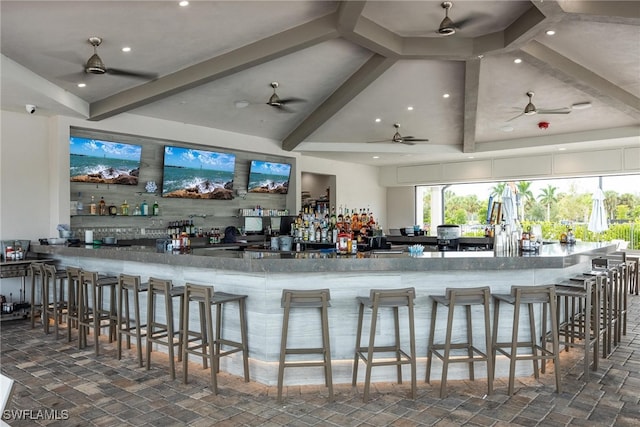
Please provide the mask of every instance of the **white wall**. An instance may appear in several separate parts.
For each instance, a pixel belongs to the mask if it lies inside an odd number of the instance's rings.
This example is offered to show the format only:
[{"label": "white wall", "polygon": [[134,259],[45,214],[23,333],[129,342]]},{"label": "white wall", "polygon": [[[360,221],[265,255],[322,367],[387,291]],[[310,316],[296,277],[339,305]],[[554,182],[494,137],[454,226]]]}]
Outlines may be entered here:
[{"label": "white wall", "polygon": [[342,206],[351,209],[370,208],[376,219],[384,229],[388,228],[386,188],[378,184],[378,177],[379,171],[378,167],[350,163],[312,157],[302,155],[299,160],[299,168],[306,172],[331,175],[336,175],[336,207]]},{"label": "white wall", "polygon": [[[415,199],[415,188],[412,186],[407,186],[403,187],[390,187],[386,189],[387,195],[387,209],[388,225],[385,229],[393,228],[398,229],[412,226],[416,224]],[[420,224],[421,222],[416,223]]]},{"label": "white wall", "polygon": [[41,116],[2,111],[1,116],[0,163],[0,239],[36,239],[40,237],[55,237],[58,233],[52,234],[56,229],[57,223],[51,224],[51,210],[55,203],[50,194],[52,180],[49,167],[51,156],[49,148],[50,128],[49,119]]},{"label": "white wall", "polygon": [[316,158],[282,150],[278,141],[203,127],[127,114],[123,114],[100,122],[93,122],[62,116],[47,118],[41,116],[2,111],[2,122],[1,159],[0,235],[3,239],[24,238],[33,239],[57,236],[56,226],[60,223],[69,223],[69,130],[72,126],[141,136],[185,143],[190,143],[287,156],[295,160],[291,187],[286,205],[300,208],[300,184],[302,171],[336,176],[336,206],[341,204],[350,208],[370,208],[384,227],[386,223],[386,190],[378,184],[378,168]]}]

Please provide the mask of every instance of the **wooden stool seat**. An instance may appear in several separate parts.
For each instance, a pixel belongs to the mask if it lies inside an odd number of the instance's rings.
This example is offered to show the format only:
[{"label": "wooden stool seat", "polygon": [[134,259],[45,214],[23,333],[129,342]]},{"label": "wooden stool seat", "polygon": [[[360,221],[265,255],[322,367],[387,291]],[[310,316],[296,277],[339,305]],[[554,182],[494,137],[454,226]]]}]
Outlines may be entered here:
[{"label": "wooden stool seat", "polygon": [[[99,337],[101,329],[107,327],[109,330],[109,342],[112,342],[115,337],[116,327],[116,300],[115,295],[118,281],[117,277],[105,276],[100,276],[98,272],[82,270],[80,276],[78,295],[78,313],[79,347],[81,349],[87,346],[86,336],[89,331],[93,331],[95,351],[97,357],[99,354]],[[104,289],[108,289],[110,296],[109,302],[106,308],[104,304]]]},{"label": "wooden stool seat", "polygon": [[[603,288],[607,279],[606,275],[598,276],[585,276],[561,282],[556,285],[558,329],[559,345],[564,346],[566,351],[571,347],[584,347],[584,371],[583,378],[588,381],[590,369],[597,371],[599,364],[600,345],[604,340],[605,329],[604,316],[601,315],[601,297]],[[553,338],[546,334],[545,338],[548,342]]]},{"label": "wooden stool seat", "polygon": [[45,333],[49,334],[50,325],[49,318],[53,318],[55,338],[59,339],[59,326],[62,322],[63,315],[66,309],[67,303],[64,297],[64,283],[67,278],[67,274],[65,270],[57,270],[55,266],[51,264],[44,264],[43,290],[42,317]]},{"label": "wooden stool seat", "polygon": [[29,266],[29,273],[31,277],[30,298],[30,313],[31,329],[35,328],[35,318],[39,313],[42,317],[42,300],[39,304],[35,294],[40,293],[41,301],[44,297],[44,266],[45,264],[41,262],[32,262]]},{"label": "wooden stool seat", "polygon": [[67,274],[67,334],[68,342],[71,342],[72,330],[74,327],[78,329],[79,312],[78,311],[78,299],[82,268],[67,266],[65,270]]},{"label": "wooden stool seat", "polygon": [[[284,377],[284,369],[291,367],[304,367],[319,366],[324,368],[325,384],[329,392],[328,400],[333,401],[333,389],[330,342],[329,337],[328,308],[330,304],[330,289],[304,290],[296,290],[282,289],[281,306],[284,310],[280,351],[278,378],[278,401],[282,402],[282,396]],[[289,322],[292,309],[319,309],[322,347],[291,348],[287,346],[289,327]],[[322,359],[313,361],[305,360],[287,360],[287,355],[309,355],[318,354],[322,355]]]},{"label": "wooden stool seat", "polygon": [[[397,366],[397,383],[402,384],[402,365],[409,364],[411,369],[411,395],[414,400],[416,396],[416,358],[415,341],[414,310],[415,288],[406,288],[402,289],[371,289],[369,297],[357,297],[359,304],[359,312],[353,369],[352,386],[356,387],[359,359],[366,363],[364,392],[363,397],[364,402],[368,402],[372,368],[378,366]],[[378,316],[379,310],[385,308],[391,308],[393,312],[394,326],[394,345],[375,346],[375,340]],[[410,349],[408,353],[401,348],[399,318],[399,307],[407,307],[408,314],[409,342]],[[369,340],[367,346],[361,346],[361,339],[365,307],[371,309],[371,323]],[[374,360],[375,353],[394,353],[394,358],[382,358]]]},{"label": "wooden stool seat", "polygon": [[[245,383],[249,381],[248,354],[245,303],[247,296],[221,292],[214,292],[214,286],[186,283],[185,288],[185,294],[182,318],[184,326],[182,340],[184,344],[182,348],[183,374],[183,381],[186,385],[188,378],[188,354],[202,356],[204,370],[210,366],[211,372],[211,391],[217,395],[217,373],[219,372],[220,358],[238,352],[242,352]],[[239,318],[240,322],[239,341],[229,339],[222,336],[223,306],[234,302],[238,303]],[[192,301],[197,303],[199,308],[199,331],[194,331],[189,328],[190,305]],[[212,306],[216,307],[215,331],[213,325]]]},{"label": "wooden stool seat", "polygon": [[[542,285],[540,286],[511,286],[511,294],[493,294],[494,310],[494,320],[492,337],[493,363],[493,370],[495,374],[496,353],[499,352],[508,358],[510,362],[508,385],[508,395],[512,395],[514,391],[515,373],[516,361],[529,360],[533,362],[534,377],[539,379],[538,362],[542,360],[541,373],[545,372],[545,362],[553,359],[554,365],[556,388],[557,393],[561,393],[561,383],[559,357],[558,332],[555,285]],[[512,305],[514,309],[510,342],[497,342],[498,335],[500,307],[504,303]],[[542,337],[547,333],[547,317],[549,312],[551,319],[551,330],[550,335],[552,342],[552,351],[547,350],[546,339],[544,345],[538,340],[541,335],[537,334],[535,329],[534,304],[542,304],[543,309],[542,320]],[[528,309],[529,321],[529,341],[519,340],[520,310],[522,305],[526,305]],[[519,348],[528,348],[532,352],[525,354],[517,353]]]},{"label": "wooden stool seat", "polygon": [[[167,346],[169,356],[170,372],[171,380],[175,379],[175,355],[174,348],[178,346],[178,361],[182,361],[182,339],[183,321],[182,314],[185,288],[181,286],[173,286],[171,280],[166,280],[150,277],[148,283],[146,337],[146,369],[150,370],[152,348],[153,344]],[[157,310],[156,306],[159,295],[162,295],[165,308],[165,324],[156,318]],[[179,299],[179,326],[177,330],[174,327],[173,301],[174,297]]]},{"label": "wooden stool seat", "polygon": [[[142,340],[146,335],[146,323],[142,322],[140,311],[140,295],[147,292],[149,285],[141,283],[140,276],[120,274],[118,279],[117,298],[117,348],[118,360],[121,360],[122,352],[122,335],[126,336],[127,344],[127,348],[131,349],[131,339],[133,336],[136,340],[136,347],[139,367],[143,367],[142,346]],[[129,297],[131,293],[133,300],[133,319],[130,314],[130,306]]]},{"label": "wooden stool seat", "polygon": [[[468,363],[469,378],[474,381],[474,362],[485,362],[487,370],[488,395],[492,394],[493,374],[492,367],[491,330],[489,309],[491,301],[490,287],[477,287],[475,288],[447,288],[444,296],[429,295],[433,302],[432,307],[427,357],[426,383],[430,382],[432,359],[434,355],[443,361],[440,395],[443,399],[446,395],[446,386],[449,363]],[[470,308],[474,305],[482,305],[485,335],[485,351],[480,350],[473,344],[472,325],[473,318]],[[454,310],[457,305],[465,308],[466,322],[466,342],[452,342],[454,319]],[[434,340],[438,305],[448,307],[447,323],[444,342],[435,344]],[[465,350],[466,355],[453,355],[454,350]]]}]

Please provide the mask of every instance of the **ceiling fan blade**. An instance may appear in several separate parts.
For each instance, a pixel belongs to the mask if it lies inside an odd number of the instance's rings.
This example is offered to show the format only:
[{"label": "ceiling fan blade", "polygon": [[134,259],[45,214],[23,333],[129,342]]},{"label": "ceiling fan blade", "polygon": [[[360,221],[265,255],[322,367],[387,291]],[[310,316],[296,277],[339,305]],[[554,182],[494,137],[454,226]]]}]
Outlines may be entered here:
[{"label": "ceiling fan blade", "polygon": [[285,105],[279,104],[273,104],[267,103],[267,105],[268,105],[275,108],[278,112],[285,113],[294,113],[295,111],[290,108],[286,107]]},{"label": "ceiling fan blade", "polygon": [[568,114],[572,111],[569,109],[563,108],[563,109],[543,110],[541,109],[537,110],[537,114]]},{"label": "ceiling fan blade", "polygon": [[279,100],[280,104],[288,104],[295,103],[308,102],[304,99],[292,97],[290,98],[286,98],[282,99],[282,98]]},{"label": "ceiling fan blade", "polygon": [[107,74],[144,79],[150,80],[154,79],[158,77],[157,73],[152,73],[133,71],[111,68],[106,69]]},{"label": "ceiling fan blade", "polygon": [[517,115],[518,116],[512,117],[513,118],[507,120],[507,122],[513,121],[514,120],[524,115],[525,113],[523,112]]},{"label": "ceiling fan blade", "polygon": [[419,142],[428,142],[429,140],[430,139],[426,139],[416,138],[412,136],[406,136],[402,138],[404,141]]},{"label": "ceiling fan blade", "polygon": [[454,26],[459,29],[463,28],[465,26],[470,24],[468,23],[472,23],[478,19],[476,18],[470,17],[465,19],[459,20],[455,20],[454,22]]}]

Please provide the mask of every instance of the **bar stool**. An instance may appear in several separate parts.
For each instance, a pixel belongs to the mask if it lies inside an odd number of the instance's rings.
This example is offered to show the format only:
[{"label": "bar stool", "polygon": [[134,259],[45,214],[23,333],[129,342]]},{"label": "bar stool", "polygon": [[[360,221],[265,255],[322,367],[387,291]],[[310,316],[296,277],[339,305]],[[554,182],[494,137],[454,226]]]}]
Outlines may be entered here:
[{"label": "bar stool", "polygon": [[[352,386],[356,386],[359,359],[363,359],[366,365],[364,393],[363,398],[364,402],[368,401],[372,367],[378,366],[397,366],[397,383],[402,384],[402,365],[409,364],[411,368],[411,395],[414,400],[416,396],[416,359],[415,342],[414,311],[415,287],[400,289],[371,289],[369,297],[357,297],[359,304],[359,311],[353,370]],[[394,323],[395,341],[394,345],[380,346],[375,346],[375,339],[378,313],[381,308],[391,308],[393,312]],[[400,346],[399,307],[407,307],[408,313],[410,354],[407,354]],[[371,323],[369,340],[367,346],[361,346],[361,339],[365,306],[371,309]],[[386,359],[374,360],[374,353],[395,353],[395,360]]]},{"label": "bar stool", "polygon": [[[178,346],[178,361],[182,361],[182,341],[183,319],[182,314],[185,288],[182,286],[173,286],[171,280],[166,280],[150,277],[148,282],[147,311],[146,354],[146,369],[150,370],[151,360],[152,344],[167,346],[169,355],[170,373],[171,379],[175,380],[175,360],[174,347]],[[156,300],[159,295],[163,296],[163,300],[165,307],[165,318],[164,323],[156,319]],[[174,297],[179,299],[179,326],[177,331],[174,327],[173,302]]]},{"label": "bar stool", "polygon": [[[204,370],[211,364],[211,386],[213,393],[217,395],[217,374],[219,370],[220,358],[238,352],[243,352],[244,381],[249,382],[248,355],[245,314],[245,301],[247,296],[214,291],[213,286],[188,283],[185,286],[184,306],[182,315],[184,327],[182,340],[184,344],[182,348],[183,374],[183,382],[187,384],[188,372],[188,354],[194,354],[202,357]],[[240,342],[222,337],[222,318],[223,304],[237,302],[240,321]],[[199,311],[199,331],[192,331],[189,327],[189,308],[192,301],[198,302]],[[216,321],[215,332],[213,326],[213,319],[211,311],[212,306],[216,306]],[[222,350],[223,345],[232,349]]]},{"label": "bar stool", "polygon": [[[555,365],[554,369],[555,373],[556,391],[561,393],[561,383],[559,357],[558,331],[555,285],[543,285],[541,286],[512,286],[510,294],[493,294],[494,308],[493,340],[492,344],[494,372],[495,368],[496,352],[500,352],[510,360],[510,366],[508,384],[508,395],[512,395],[514,390],[515,372],[516,362],[522,360],[531,360],[533,363],[534,377],[539,379],[538,366],[538,361],[542,361],[541,372],[545,374],[545,360],[553,360]],[[512,326],[512,337],[510,342],[497,342],[499,323],[499,316],[501,303],[511,304],[514,308]],[[549,311],[551,318],[551,329],[552,351],[547,350],[546,341],[543,346],[537,341],[539,336],[535,330],[534,304],[542,304],[543,309],[542,320],[542,335],[546,334],[547,315]],[[519,341],[520,308],[523,304],[527,306],[529,317],[529,328],[530,336],[529,341]],[[531,349],[531,354],[518,354],[518,348],[527,348]]]},{"label": "bar stool", "polygon": [[43,291],[42,316],[45,334],[49,334],[50,323],[49,316],[54,320],[54,330],[56,339],[59,339],[59,326],[62,322],[62,317],[67,304],[64,298],[64,283],[67,277],[66,270],[57,270],[55,266],[51,264],[44,264]]},{"label": "bar stool", "polygon": [[[281,306],[284,310],[280,351],[278,378],[278,402],[282,402],[282,396],[284,377],[284,369],[291,367],[303,367],[320,366],[324,368],[325,384],[329,392],[328,400],[333,402],[333,391],[331,357],[329,334],[328,311],[330,304],[330,289],[304,290],[294,290],[282,289]],[[292,309],[307,309],[310,308],[319,309],[321,323],[322,347],[317,348],[287,347],[290,314]],[[312,361],[301,360],[291,361],[286,360],[287,355],[307,355],[310,354],[322,354],[322,360]]]},{"label": "bar stool", "polygon": [[[584,347],[584,369],[583,378],[588,381],[590,368],[594,371],[598,370],[599,362],[600,343],[604,340],[605,329],[601,314],[601,297],[603,285],[602,280],[607,280],[606,276],[588,277],[584,276],[574,278],[558,283],[555,288],[557,299],[557,318],[559,322],[558,331],[559,346],[564,346],[566,352],[571,347]],[[546,332],[545,342],[553,341],[552,337]]]},{"label": "bar stool", "polygon": [[[99,340],[100,330],[105,327],[109,327],[109,342],[112,342],[116,331],[116,303],[115,292],[118,281],[116,277],[99,276],[98,272],[82,270],[80,276],[78,295],[78,318],[79,340],[79,348],[81,349],[87,346],[86,338],[89,331],[92,330],[94,338],[95,354],[99,356]],[[109,287],[110,297],[109,302],[107,307],[104,306],[104,289]]]},{"label": "bar stool", "polygon": [[[29,270],[31,277],[30,309],[31,329],[35,328],[36,307],[42,308],[42,304],[36,304],[36,292],[40,292],[41,299],[43,298],[44,282],[44,263],[40,262],[32,262],[29,266]],[[42,321],[42,311],[41,309],[40,315]]]},{"label": "bar stool", "polygon": [[67,279],[67,334],[68,342],[71,342],[72,328],[78,329],[79,314],[78,307],[78,299],[82,269],[76,267],[68,266],[66,267]]},{"label": "bar stool", "polygon": [[[491,330],[489,309],[491,300],[490,287],[477,287],[475,288],[446,288],[446,295],[430,295],[432,302],[431,323],[430,327],[427,354],[426,383],[430,382],[431,365],[433,354],[443,362],[440,390],[440,398],[444,398],[446,394],[446,386],[449,363],[468,363],[469,378],[474,381],[474,362],[486,362],[488,395],[492,394],[493,370],[491,343]],[[481,305],[483,310],[485,337],[485,353],[473,345],[472,316],[471,309],[473,305]],[[454,316],[454,306],[461,306],[465,308],[466,322],[466,342],[460,342],[452,343]],[[438,304],[448,308],[448,315],[444,343],[434,344]],[[466,350],[466,356],[452,356],[452,350]],[[443,354],[438,350],[444,350]]]},{"label": "bar stool", "polygon": [[[118,360],[121,360],[122,352],[122,336],[126,335],[127,349],[131,349],[131,338],[135,337],[136,343],[139,368],[143,366],[142,349],[142,338],[146,336],[146,324],[142,323],[140,311],[140,293],[146,293],[148,289],[146,284],[142,284],[139,276],[120,274],[118,279],[117,298],[117,348]],[[133,319],[131,319],[129,297],[132,293],[133,301]]]}]

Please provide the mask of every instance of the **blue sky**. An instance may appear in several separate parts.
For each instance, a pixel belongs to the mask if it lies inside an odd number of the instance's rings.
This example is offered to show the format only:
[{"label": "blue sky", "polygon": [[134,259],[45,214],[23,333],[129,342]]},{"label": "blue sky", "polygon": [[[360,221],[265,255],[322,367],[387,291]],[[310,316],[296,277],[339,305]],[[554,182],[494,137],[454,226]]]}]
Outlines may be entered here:
[{"label": "blue sky", "polygon": [[273,163],[264,161],[253,160],[252,163],[251,171],[256,173],[274,175],[289,177],[291,168],[290,164],[277,163]]},{"label": "blue sky", "polygon": [[191,149],[171,146],[165,146],[164,153],[164,166],[178,166],[188,168],[216,170],[228,172],[233,172],[235,167],[235,155],[233,154]]},{"label": "blue sky", "polygon": [[70,154],[82,155],[98,157],[105,157],[113,159],[122,159],[140,161],[141,153],[141,146],[130,144],[118,143],[85,138],[70,137]]}]

